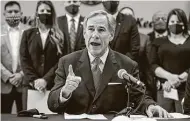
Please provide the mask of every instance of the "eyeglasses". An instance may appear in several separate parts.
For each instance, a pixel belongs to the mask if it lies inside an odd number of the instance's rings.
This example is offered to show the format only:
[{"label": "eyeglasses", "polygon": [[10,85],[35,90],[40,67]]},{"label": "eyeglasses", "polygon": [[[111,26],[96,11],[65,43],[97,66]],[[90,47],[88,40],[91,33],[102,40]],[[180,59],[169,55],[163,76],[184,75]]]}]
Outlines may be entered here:
[{"label": "eyeglasses", "polygon": [[168,20],[164,17],[158,17],[154,19],[156,20],[154,21],[161,21],[159,20],[164,21]]}]

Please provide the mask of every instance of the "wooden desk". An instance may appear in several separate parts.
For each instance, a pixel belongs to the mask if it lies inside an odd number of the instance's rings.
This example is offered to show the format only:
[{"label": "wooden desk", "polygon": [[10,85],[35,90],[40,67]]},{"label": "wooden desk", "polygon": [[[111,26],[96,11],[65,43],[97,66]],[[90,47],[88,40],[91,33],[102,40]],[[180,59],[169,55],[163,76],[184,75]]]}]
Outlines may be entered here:
[{"label": "wooden desk", "polygon": [[[48,117],[48,119],[41,119],[29,117],[17,117],[17,115],[13,114],[1,114],[1,120],[4,121],[78,121],[76,120],[66,120],[64,119],[64,115],[55,114],[47,115]],[[160,120],[156,120],[159,121],[190,121],[190,119],[158,119]],[[101,120],[104,121],[111,121],[111,120],[113,117],[113,115],[106,115],[104,116],[108,118],[108,120]],[[83,120],[78,120],[81,121],[102,121],[100,120],[95,120],[81,119]]]}]

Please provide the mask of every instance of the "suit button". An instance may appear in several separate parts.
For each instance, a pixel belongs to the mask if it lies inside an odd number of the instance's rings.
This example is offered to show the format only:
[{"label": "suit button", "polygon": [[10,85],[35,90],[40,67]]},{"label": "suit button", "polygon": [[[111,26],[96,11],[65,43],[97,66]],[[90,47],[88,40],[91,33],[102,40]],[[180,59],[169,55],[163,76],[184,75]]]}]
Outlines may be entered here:
[{"label": "suit button", "polygon": [[44,63],[42,63],[41,65],[43,68],[44,64]]}]

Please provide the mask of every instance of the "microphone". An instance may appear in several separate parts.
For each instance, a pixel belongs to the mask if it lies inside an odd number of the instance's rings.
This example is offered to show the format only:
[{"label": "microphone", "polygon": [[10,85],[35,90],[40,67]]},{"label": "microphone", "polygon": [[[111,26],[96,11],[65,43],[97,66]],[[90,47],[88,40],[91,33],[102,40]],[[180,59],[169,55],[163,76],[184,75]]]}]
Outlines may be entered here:
[{"label": "microphone", "polygon": [[120,69],[117,74],[119,75],[117,76],[121,79],[129,80],[130,81],[137,84],[138,85],[144,87],[145,85],[145,84],[131,75],[127,73],[128,72],[124,69]]}]

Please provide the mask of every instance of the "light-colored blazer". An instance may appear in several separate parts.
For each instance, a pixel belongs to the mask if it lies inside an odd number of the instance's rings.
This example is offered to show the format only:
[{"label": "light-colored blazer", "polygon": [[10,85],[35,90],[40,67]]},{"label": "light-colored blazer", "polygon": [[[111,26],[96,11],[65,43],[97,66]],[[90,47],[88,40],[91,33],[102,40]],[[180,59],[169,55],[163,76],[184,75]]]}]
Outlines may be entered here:
[{"label": "light-colored blazer", "polygon": [[[13,87],[13,85],[9,82],[8,81],[9,77],[13,74],[12,65],[12,50],[9,37],[8,25],[7,24],[3,24],[1,27],[1,92],[2,94],[6,94],[10,93]],[[19,41],[21,41],[21,39],[23,31],[27,29],[28,28],[29,28],[28,26],[21,24],[19,26],[19,30],[20,32]],[[18,53],[18,60],[19,58],[18,62],[16,73],[20,73],[24,74],[23,73],[20,66],[20,57]],[[21,84],[20,86],[16,88],[18,92],[21,92]],[[19,44],[20,46],[20,43]],[[19,51],[18,52],[19,54]]]}]

